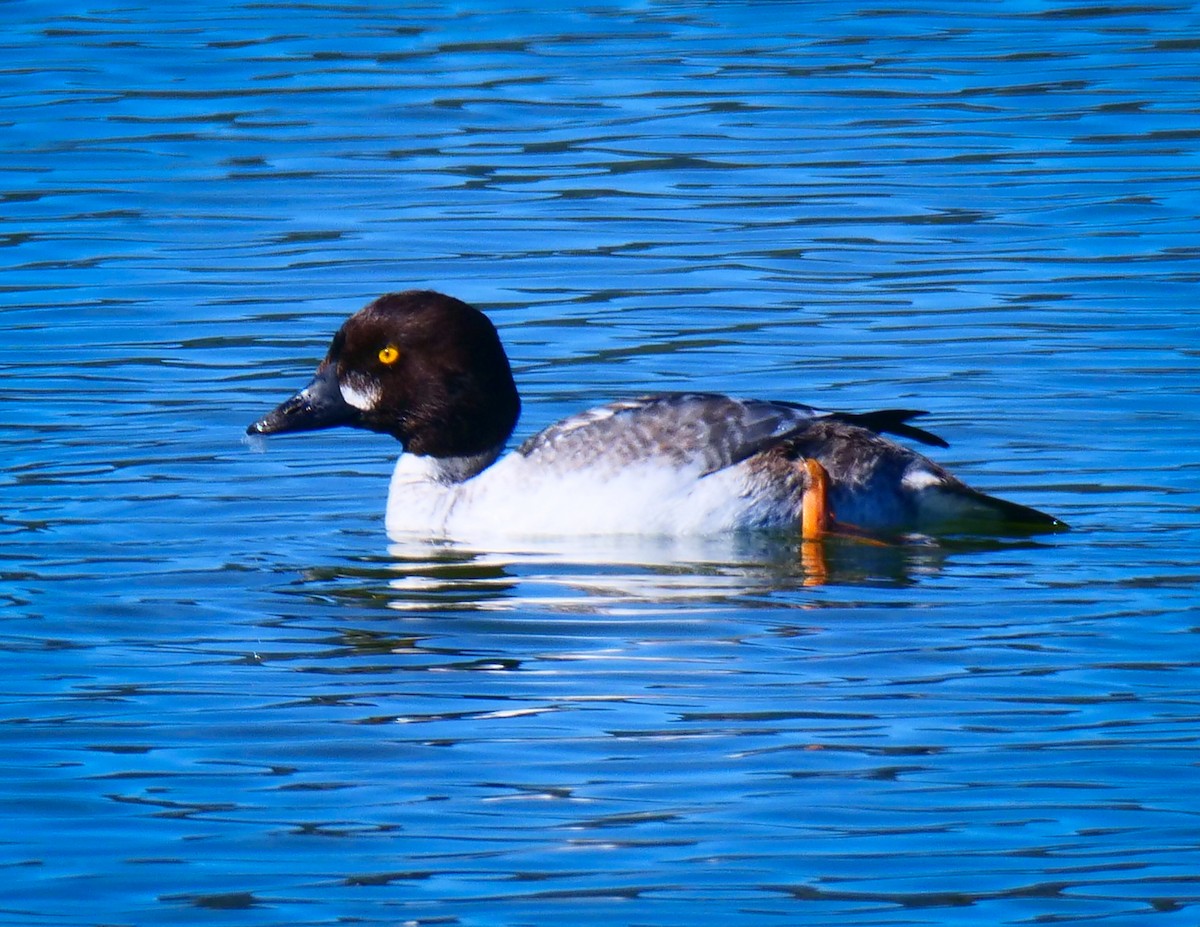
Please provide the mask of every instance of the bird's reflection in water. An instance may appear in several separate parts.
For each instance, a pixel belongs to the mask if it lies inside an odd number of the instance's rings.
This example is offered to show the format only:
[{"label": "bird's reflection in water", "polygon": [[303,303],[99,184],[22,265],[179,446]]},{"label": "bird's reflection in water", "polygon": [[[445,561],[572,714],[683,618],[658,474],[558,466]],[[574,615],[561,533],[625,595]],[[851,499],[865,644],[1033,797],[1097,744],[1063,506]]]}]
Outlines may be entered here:
[{"label": "bird's reflection in water", "polygon": [[337,624],[320,661],[323,671],[341,660],[353,672],[363,672],[362,659],[373,669],[510,670],[544,653],[567,654],[602,646],[621,650],[643,639],[739,638],[747,628],[759,626],[750,613],[769,609],[772,634],[822,626],[815,612],[847,605],[846,599],[878,602],[877,593],[916,586],[986,552],[1039,545],[1036,541],[972,541],[881,544],[834,536],[818,542],[760,535],[710,539],[611,537],[481,545],[422,540],[394,540],[386,554],[309,571],[296,593],[324,605],[335,602],[347,607],[354,627]]},{"label": "bird's reflection in water", "polygon": [[615,609],[623,603],[695,604],[719,602],[825,585],[907,584],[940,571],[948,550],[935,544],[869,544],[856,539],[835,538],[802,542],[794,538],[733,536],[725,538],[570,538],[468,546],[450,542],[396,541],[389,548],[392,574],[387,583],[392,596],[389,606],[403,611],[452,606],[479,609],[513,609],[532,605],[549,610]]},{"label": "bird's reflection in water", "polygon": [[386,555],[309,571],[304,592],[345,602],[367,600],[390,610],[416,613],[533,610],[549,613],[615,614],[639,607],[708,608],[727,603],[750,607],[761,602],[797,608],[819,603],[821,587],[906,587],[939,575],[952,565],[982,554],[1043,546],[1037,539],[926,539],[889,543],[834,536],[816,542],[762,534],[716,538],[609,537],[523,540],[489,544],[393,538]]}]

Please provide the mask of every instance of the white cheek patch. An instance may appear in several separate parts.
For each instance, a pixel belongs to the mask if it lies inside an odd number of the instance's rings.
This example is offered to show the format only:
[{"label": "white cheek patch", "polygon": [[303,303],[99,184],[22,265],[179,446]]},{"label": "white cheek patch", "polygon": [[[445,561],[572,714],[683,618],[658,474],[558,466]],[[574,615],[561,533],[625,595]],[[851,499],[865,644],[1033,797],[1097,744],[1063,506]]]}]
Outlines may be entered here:
[{"label": "white cheek patch", "polygon": [[917,491],[936,486],[945,484],[944,478],[925,469],[914,468],[910,467],[904,474],[902,478],[902,484],[909,490]]},{"label": "white cheek patch", "polygon": [[347,404],[361,411],[369,411],[375,408],[380,398],[380,389],[378,383],[361,375],[349,374],[344,381],[339,381],[339,388],[343,399]]}]

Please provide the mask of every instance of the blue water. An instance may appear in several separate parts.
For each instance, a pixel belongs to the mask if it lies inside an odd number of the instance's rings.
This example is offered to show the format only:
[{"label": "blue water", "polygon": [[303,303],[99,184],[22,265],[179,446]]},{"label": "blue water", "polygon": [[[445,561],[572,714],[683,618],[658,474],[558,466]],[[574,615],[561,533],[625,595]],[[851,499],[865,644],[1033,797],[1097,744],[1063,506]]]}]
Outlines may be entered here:
[{"label": "blue water", "polygon": [[[1200,916],[1200,437],[1200,246],[1200,11],[1191,4],[702,2],[560,5],[88,4],[11,1],[0,6],[0,448],[0,924],[95,925],[875,925],[1196,922]],[[381,519],[395,443],[370,433],[322,433],[249,444],[244,427],[304,382],[343,318],[382,291],[416,286],[437,287],[485,308],[502,330],[526,401],[521,436],[591,402],[652,390],[701,388],[850,409],[921,407],[952,448],[935,456],[977,486],[1064,517],[1072,532],[1027,543],[887,549],[832,543],[819,562],[780,538],[709,544],[602,543],[513,553],[390,546]]]}]

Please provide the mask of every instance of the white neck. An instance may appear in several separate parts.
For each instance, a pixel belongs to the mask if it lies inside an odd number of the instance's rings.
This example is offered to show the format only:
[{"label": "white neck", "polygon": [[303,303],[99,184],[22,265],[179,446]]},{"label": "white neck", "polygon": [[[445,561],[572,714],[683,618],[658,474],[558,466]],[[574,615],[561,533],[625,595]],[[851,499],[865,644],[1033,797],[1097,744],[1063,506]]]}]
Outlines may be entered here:
[{"label": "white neck", "polygon": [[483,471],[498,458],[504,448],[499,447],[476,455],[449,457],[441,457],[423,456],[403,453],[397,463],[397,475],[403,474],[401,478],[404,482],[413,483],[429,482],[449,486],[465,482]]},{"label": "white neck", "polygon": [[387,530],[393,534],[415,530],[434,535],[444,534],[446,522],[460,497],[474,485],[471,479],[486,470],[500,453],[500,448],[483,454],[459,457],[441,458],[402,453],[397,462],[390,481],[387,514]]}]

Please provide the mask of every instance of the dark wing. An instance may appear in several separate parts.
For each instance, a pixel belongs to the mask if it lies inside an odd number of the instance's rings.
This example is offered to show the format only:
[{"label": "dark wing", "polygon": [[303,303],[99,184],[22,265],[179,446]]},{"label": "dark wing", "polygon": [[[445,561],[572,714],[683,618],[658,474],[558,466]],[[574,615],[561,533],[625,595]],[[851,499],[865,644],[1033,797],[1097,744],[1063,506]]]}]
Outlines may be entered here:
[{"label": "dark wing", "polygon": [[598,407],[565,419],[535,435],[519,447],[517,453],[545,465],[571,469],[596,467],[618,469],[637,462],[658,461],[680,468],[696,468],[702,475],[728,467],[806,430],[816,420],[834,419],[874,430],[886,430],[940,441],[927,433],[903,423],[918,413],[904,411],[868,413],[861,415],[830,413],[797,403],[734,399],[720,394],[674,393],[642,397]]}]

